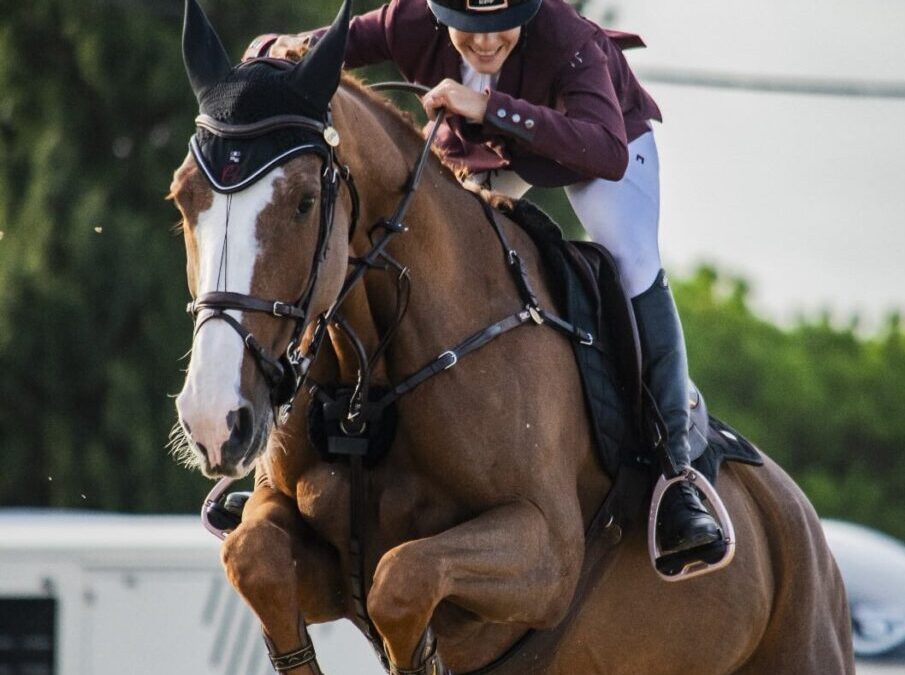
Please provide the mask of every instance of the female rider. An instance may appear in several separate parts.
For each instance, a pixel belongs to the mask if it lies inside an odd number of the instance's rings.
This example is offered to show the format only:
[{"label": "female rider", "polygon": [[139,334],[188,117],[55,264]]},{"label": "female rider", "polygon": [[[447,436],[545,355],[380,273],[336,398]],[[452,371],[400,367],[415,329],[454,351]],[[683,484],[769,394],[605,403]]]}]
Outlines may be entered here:
[{"label": "female rider", "polygon": [[[602,29],[583,17],[562,0],[391,0],[387,5],[352,19],[345,63],[350,68],[391,60],[408,80],[432,87],[421,101],[431,119],[440,107],[447,110],[447,122],[438,131],[436,143],[446,162],[480,184],[517,199],[532,186],[563,186],[574,210],[589,235],[612,253],[635,313],[641,339],[645,378],[668,429],[668,452],[677,468],[689,466],[687,362],[681,324],[660,259],[658,245],[659,193],[658,155],[649,119],[661,120],[659,109],[634,76],[620,50],[644,45],[639,36]],[[713,543],[722,537],[717,524],[701,503],[696,490],[685,482],[668,492],[661,509],[660,542],[664,551],[690,550]],[[297,35],[266,35],[254,40],[245,57],[297,58],[317,32]]]}]

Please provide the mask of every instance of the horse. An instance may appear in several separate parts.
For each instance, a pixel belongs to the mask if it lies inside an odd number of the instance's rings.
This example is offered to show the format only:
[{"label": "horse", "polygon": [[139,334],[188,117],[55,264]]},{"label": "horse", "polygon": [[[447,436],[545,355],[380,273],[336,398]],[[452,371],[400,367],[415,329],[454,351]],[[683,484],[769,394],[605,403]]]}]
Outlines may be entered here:
[{"label": "horse", "polygon": [[[598,673],[841,674],[854,672],[848,611],[843,585],[812,506],[786,473],[767,457],[762,468],[726,464],[718,488],[734,520],[738,546],[732,564],[720,571],[678,583],[665,583],[650,565],[643,528],[627,529],[622,537],[595,518],[614,481],[598,462],[571,343],[543,321],[521,320],[466,356],[450,348],[506,317],[526,317],[517,283],[503,262],[499,239],[482,205],[435,155],[426,156],[417,191],[408,169],[425,141],[409,119],[341,70],[350,11],[348,0],[325,36],[296,64],[258,60],[234,68],[197,1],[187,0],[183,47],[188,73],[202,110],[192,150],[175,173],[170,195],[181,213],[196,327],[186,381],[176,403],[188,460],[208,477],[240,476],[256,469],[255,487],[238,525],[222,543],[222,562],[230,582],[259,617],[277,671],[320,674],[306,625],[347,618],[372,640],[392,673]],[[372,388],[391,388],[431,370],[396,401],[386,453],[369,467],[351,446],[348,461],[328,461],[315,441],[309,408],[321,391],[347,388],[360,394],[362,369],[373,354]],[[552,282],[530,237],[507,217],[492,215],[531,282],[539,307],[553,307]],[[401,312],[399,286],[412,280]]]}]

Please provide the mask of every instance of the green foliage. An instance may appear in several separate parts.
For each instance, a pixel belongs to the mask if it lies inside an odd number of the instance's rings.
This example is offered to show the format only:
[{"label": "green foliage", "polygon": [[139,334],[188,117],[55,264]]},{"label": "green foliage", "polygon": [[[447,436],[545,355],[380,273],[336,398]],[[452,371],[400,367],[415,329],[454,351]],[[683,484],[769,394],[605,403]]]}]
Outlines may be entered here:
[{"label": "green foliage", "polygon": [[[180,358],[190,345],[191,327],[182,310],[186,298],[182,241],[171,232],[177,211],[164,200],[172,173],[183,159],[196,108],[180,60],[182,0],[91,0],[77,4],[58,0],[0,1],[0,232],[0,450],[5,464],[0,476],[0,506],[39,505],[142,511],[194,511],[207,486],[175,464],[163,449],[176,415],[170,398],[181,386]],[[905,370],[905,337],[896,317],[881,334],[867,338],[818,320],[783,330],[755,316],[747,306],[745,284],[704,268],[692,278],[676,284],[689,343],[693,376],[706,392],[711,408],[781,462],[801,483],[823,515],[853,518],[905,538],[905,418],[898,413]],[[204,4],[234,59],[256,33],[307,29],[329,22],[338,2],[301,3],[296,0],[244,3],[204,0]],[[561,191],[533,191],[533,196],[576,236],[579,229]],[[368,70],[371,80],[391,76],[391,68]]]},{"label": "green foliage", "polygon": [[674,284],[686,332],[691,375],[706,394],[711,412],[732,424],[780,463],[799,483],[822,515],[866,523],[905,539],[905,458],[900,450],[905,444],[905,418],[899,413],[905,378],[905,334],[894,316],[883,331],[872,337],[859,337],[852,327],[836,328],[825,319],[802,321],[790,329],[781,329],[753,315],[746,302],[746,283],[703,267],[691,278]]},{"label": "green foliage", "polygon": [[[189,346],[191,324],[182,311],[186,295],[182,244],[170,228],[178,213],[164,200],[172,172],[183,160],[196,106],[184,75],[180,43],[183,2],[172,0],[69,3],[62,0],[34,0],[27,3],[0,2],[0,152],[4,158],[0,170],[0,340],[0,447],[6,468],[0,475],[0,504],[96,507],[127,510],[194,510],[204,482],[175,465],[163,448],[175,416],[169,396],[180,387],[180,358]],[[255,34],[276,28],[325,24],[335,10],[287,0],[264,3],[204,3],[235,59]]]}]

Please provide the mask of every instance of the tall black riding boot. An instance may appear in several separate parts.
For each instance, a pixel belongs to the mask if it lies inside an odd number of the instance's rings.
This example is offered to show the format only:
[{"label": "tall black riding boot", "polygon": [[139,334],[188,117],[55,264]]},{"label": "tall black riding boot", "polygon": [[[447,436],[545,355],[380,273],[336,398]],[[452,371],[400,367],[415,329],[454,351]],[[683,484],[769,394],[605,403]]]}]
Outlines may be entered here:
[{"label": "tall black riding boot", "polygon": [[[688,438],[689,416],[689,387],[685,346],[680,320],[668,283],[665,271],[661,270],[652,286],[632,300],[641,342],[644,377],[666,426],[667,434],[667,453],[678,472],[690,467],[690,450]],[[658,526],[661,549],[666,552],[688,550],[716,542],[722,537],[718,524],[702,504],[697,490],[687,482],[683,481],[671,487],[664,496],[660,511]]]}]

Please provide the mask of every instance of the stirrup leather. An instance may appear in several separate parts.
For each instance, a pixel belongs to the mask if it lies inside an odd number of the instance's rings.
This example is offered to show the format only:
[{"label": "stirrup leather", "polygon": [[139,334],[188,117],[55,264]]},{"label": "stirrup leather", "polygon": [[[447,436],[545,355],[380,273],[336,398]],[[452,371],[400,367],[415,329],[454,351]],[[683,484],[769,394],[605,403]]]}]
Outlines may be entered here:
[{"label": "stirrup leather", "polygon": [[[736,543],[733,524],[725,506],[711,483],[699,471],[689,468],[671,478],[661,476],[655,486],[651,500],[648,523],[648,548],[651,561],[658,575],[666,581],[680,581],[713,572],[726,567],[734,558]],[[660,507],[666,492],[671,486],[685,480],[703,493],[713,510],[712,514],[716,519],[723,535],[723,539],[708,545],[680,553],[697,553],[704,558],[677,563],[681,568],[674,571],[669,570],[671,559],[676,554],[664,554],[660,547],[657,529]]]}]

